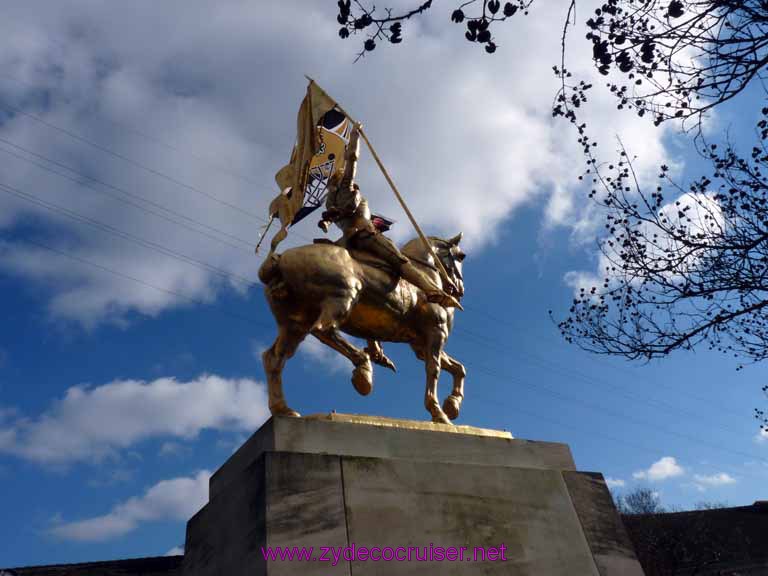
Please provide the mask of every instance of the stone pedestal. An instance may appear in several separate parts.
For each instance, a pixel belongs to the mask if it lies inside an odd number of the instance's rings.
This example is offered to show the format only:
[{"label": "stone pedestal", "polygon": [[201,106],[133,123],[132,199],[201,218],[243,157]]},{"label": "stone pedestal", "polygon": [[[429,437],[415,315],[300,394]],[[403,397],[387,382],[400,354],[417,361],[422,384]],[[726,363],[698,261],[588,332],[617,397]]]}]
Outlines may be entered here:
[{"label": "stone pedestal", "polygon": [[[601,474],[576,471],[569,448],[563,444],[518,440],[503,432],[409,421],[333,414],[315,418],[271,418],[211,477],[209,503],[188,522],[183,576],[338,575],[475,574],[635,576],[643,575]],[[264,559],[265,548],[312,547],[310,559]]]}]

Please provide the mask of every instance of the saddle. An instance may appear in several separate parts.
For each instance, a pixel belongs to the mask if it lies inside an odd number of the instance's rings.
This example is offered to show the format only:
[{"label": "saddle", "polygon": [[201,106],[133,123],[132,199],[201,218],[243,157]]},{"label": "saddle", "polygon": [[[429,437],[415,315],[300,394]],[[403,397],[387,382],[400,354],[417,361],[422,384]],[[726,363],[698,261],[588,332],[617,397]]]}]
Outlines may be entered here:
[{"label": "saddle", "polygon": [[[354,260],[383,271],[395,282],[400,276],[399,269],[395,268],[391,263],[376,255],[368,251],[359,249],[349,245],[350,239],[354,237],[354,233],[350,238],[345,234],[336,241],[332,241],[325,238],[317,238],[312,241],[316,244],[329,244],[338,246],[347,250],[350,255]],[[368,220],[377,234],[388,231],[396,221],[377,214],[370,214]]]},{"label": "saddle", "polygon": [[398,271],[387,261],[369,252],[360,249],[352,248],[347,245],[347,239],[343,236],[334,242],[326,238],[317,238],[313,239],[313,244],[324,244],[337,246],[346,250],[354,260],[385,272],[395,280],[400,277]]}]

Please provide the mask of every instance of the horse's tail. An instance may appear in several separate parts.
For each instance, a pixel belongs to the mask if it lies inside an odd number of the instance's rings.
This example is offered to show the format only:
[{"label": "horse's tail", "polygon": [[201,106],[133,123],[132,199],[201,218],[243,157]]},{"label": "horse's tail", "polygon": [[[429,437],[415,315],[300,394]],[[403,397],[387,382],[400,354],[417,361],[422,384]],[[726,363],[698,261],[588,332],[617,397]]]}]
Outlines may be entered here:
[{"label": "horse's tail", "polygon": [[280,255],[272,253],[264,260],[258,271],[258,276],[262,283],[266,285],[270,284],[273,281],[281,276],[281,273],[279,265]]}]

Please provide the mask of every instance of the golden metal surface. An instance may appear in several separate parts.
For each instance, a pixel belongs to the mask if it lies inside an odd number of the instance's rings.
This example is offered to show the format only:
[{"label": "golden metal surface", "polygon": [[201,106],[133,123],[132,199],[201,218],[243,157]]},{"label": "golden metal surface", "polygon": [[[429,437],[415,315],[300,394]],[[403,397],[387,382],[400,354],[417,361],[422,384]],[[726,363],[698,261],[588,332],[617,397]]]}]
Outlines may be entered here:
[{"label": "golden metal surface", "polygon": [[392,428],[398,428],[416,430],[424,430],[440,432],[509,439],[515,439],[510,432],[462,425],[457,426],[431,422],[366,415],[338,413],[334,412],[308,415],[303,418],[309,419],[368,425]]},{"label": "golden metal surface", "polygon": [[[354,133],[362,137],[371,152],[374,159],[391,188],[404,211],[417,232],[426,249],[432,257],[444,283],[450,288],[452,292],[457,292],[458,288],[453,282],[451,277],[440,260],[435,253],[429,242],[393,181],[363,129],[361,123],[356,121],[337,103],[335,103],[336,108],[344,114],[350,121],[355,126]],[[304,75],[309,81],[312,88],[324,98],[324,101],[334,101],[311,77]],[[354,170],[352,173],[352,179],[354,179]]]},{"label": "golden metal surface", "polygon": [[[282,386],[282,369],[305,338],[310,334],[352,362],[352,385],[362,395],[368,395],[373,389],[373,363],[395,370],[394,365],[381,348],[380,341],[408,343],[419,358],[425,362],[427,375],[424,403],[434,422],[446,424],[458,417],[463,397],[465,367],[443,350],[452,328],[455,308],[461,309],[460,299],[464,293],[462,270],[463,253],[459,247],[461,233],[448,240],[424,236],[359,124],[311,80],[299,113],[297,142],[289,164],[278,173],[277,180],[283,192],[270,204],[269,215],[279,217],[282,227],[273,239],[270,253],[259,269],[259,278],[264,283],[267,300],[278,325],[278,335],[272,346],[262,354],[268,385],[270,409],[273,415],[300,416],[286,404]],[[328,183],[326,207],[319,225],[326,233],[331,222],[340,228],[343,235],[340,242],[325,241],[276,253],[276,245],[286,236],[288,227],[301,206],[311,159],[325,152],[318,147],[316,130],[320,116],[334,108],[346,117],[349,139],[344,148],[344,162],[333,163],[332,173],[325,174]],[[367,202],[355,181],[360,137],[366,141],[376,161],[419,235],[400,250],[373,225]],[[437,399],[438,381],[442,369],[453,376],[453,389],[441,406]],[[367,339],[367,348],[359,349],[345,339],[341,333]],[[340,155],[341,147],[333,151],[333,159]]]},{"label": "golden metal surface", "polygon": [[[373,386],[373,363],[394,367],[378,347],[378,341],[408,343],[419,358],[425,362],[427,375],[424,405],[434,421],[447,424],[458,416],[464,395],[465,367],[443,350],[453,325],[454,310],[430,301],[426,293],[415,285],[382,268],[370,254],[355,252],[331,243],[319,243],[295,248],[268,257],[259,269],[259,277],[265,285],[265,294],[278,326],[278,334],[274,344],[262,354],[268,385],[271,414],[299,416],[286,403],[282,386],[282,372],[287,360],[293,356],[301,342],[310,334],[351,361],[353,386],[362,395],[370,394]],[[461,266],[463,255],[459,247],[460,235],[448,240],[430,237],[433,249],[454,276],[453,280],[463,293]],[[441,276],[430,262],[431,256],[417,237],[402,248],[402,253],[411,260],[410,264],[441,287]],[[438,381],[442,369],[453,376],[452,390],[441,406],[437,399]],[[363,351],[343,338],[342,332],[368,340],[368,347]]]}]

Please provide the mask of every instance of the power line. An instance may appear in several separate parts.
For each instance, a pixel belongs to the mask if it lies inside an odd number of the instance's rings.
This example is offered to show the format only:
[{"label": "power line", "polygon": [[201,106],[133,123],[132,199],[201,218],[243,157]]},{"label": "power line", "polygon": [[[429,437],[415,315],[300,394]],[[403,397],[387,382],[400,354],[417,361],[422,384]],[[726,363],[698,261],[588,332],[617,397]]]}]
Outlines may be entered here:
[{"label": "power line", "polygon": [[[191,297],[176,291],[160,287],[153,284],[103,265],[89,260],[39,241],[25,238],[24,242],[55,253],[85,265],[116,276],[125,279],[129,280],[144,286],[179,298],[200,306],[204,306],[209,303],[197,298]],[[224,310],[218,309],[214,312],[251,324],[267,328],[273,328],[273,325],[267,324],[253,318],[241,315]]]},{"label": "power line", "polygon": [[69,218],[86,224],[168,256],[229,279],[235,279],[249,287],[257,286],[259,282],[222,269],[192,257],[183,254],[159,244],[139,237],[128,232],[123,231],[101,221],[77,213],[57,205],[45,201],[34,195],[5,184],[0,183],[0,191],[14,196],[47,209],[47,210],[61,214]]},{"label": "power line", "polygon": [[[63,208],[45,202],[37,198],[6,185],[0,184],[7,191],[23,199],[33,202],[50,210],[54,210],[67,216],[96,226],[106,231],[138,242],[147,247],[160,250],[167,255],[210,269],[219,274],[230,277],[234,276],[226,271],[218,270],[207,264],[190,258],[161,246],[143,240],[113,228],[105,224],[71,212]],[[125,274],[33,240],[27,240],[26,242],[101,270],[196,304],[206,304],[206,302],[185,295],[178,292],[159,287],[129,275]],[[86,176],[65,165],[35,153],[0,137],[2,142],[71,171],[79,176],[134,197],[174,214],[225,235],[232,237],[228,234],[158,204],[92,177]],[[548,421],[554,424],[594,434],[595,430],[588,430],[570,425],[534,412],[524,410],[515,405],[512,409],[540,420]],[[622,439],[606,435],[600,431],[599,435],[613,442],[621,443],[651,453],[657,453],[657,450]],[[220,310],[216,311],[221,314],[261,326],[269,325],[250,318]],[[32,162],[34,165],[71,180],[78,182],[66,175],[5,150],[4,151],[18,158]],[[485,367],[474,367],[492,376],[499,376]],[[130,204],[149,213],[162,217],[162,215],[150,211],[131,202]],[[241,276],[240,278],[251,285],[256,284]],[[544,389],[545,393],[553,394],[554,390]],[[690,441],[691,437],[675,434]],[[739,455],[752,456],[741,452],[733,452]],[[499,318],[491,315],[484,314],[495,320]],[[178,226],[183,224],[169,219]],[[251,243],[238,238],[242,242],[250,245]],[[713,445],[714,449],[727,450]],[[563,399],[568,399],[564,395],[557,394]],[[193,231],[203,233],[199,230],[188,228]],[[125,202],[125,200],[111,196],[120,201]],[[222,240],[213,236],[208,237],[217,240]],[[624,414],[615,417],[626,418]],[[522,381],[515,379],[519,383],[526,385]]]},{"label": "power line", "polygon": [[[707,421],[709,416],[690,411],[657,399],[650,399],[635,393],[622,386],[605,381],[595,377],[591,377],[572,369],[561,368],[556,362],[537,361],[536,357],[519,353],[509,347],[498,345],[491,341],[485,342],[486,338],[481,338],[475,334],[460,328],[453,328],[460,338],[461,336],[475,338],[476,342],[483,341],[483,346],[491,345],[506,354],[511,353],[530,365],[537,366],[549,371],[563,375],[569,378],[578,380],[589,385],[598,384],[612,389],[628,399],[645,404],[652,407],[657,407],[672,413],[681,414],[702,421]],[[721,424],[709,424],[714,425],[723,430],[740,436],[744,433],[740,430]],[[736,413],[741,418],[744,414]]]},{"label": "power line", "polygon": [[[497,323],[506,325],[517,329],[520,325],[476,307],[464,305],[465,311],[481,314]],[[634,377],[637,375],[626,369],[600,361],[599,357],[592,355],[593,361],[602,365],[612,370]],[[551,339],[535,333],[526,333],[526,338],[531,336],[550,345],[556,342],[562,344],[564,340]],[[686,400],[692,399],[699,401],[708,405],[711,404],[711,399],[688,392],[684,394]],[[664,383],[656,382],[654,385],[667,390],[679,396],[682,396],[678,389]],[[719,411],[742,417],[742,413],[721,406],[717,406]],[[482,339],[487,341],[498,347],[497,343],[486,336],[474,334],[478,339]],[[505,351],[510,350],[514,350],[510,347],[506,347]],[[470,331],[464,331],[466,334]]]},{"label": "power line", "polygon": [[[68,130],[53,124],[32,114],[13,106],[6,104],[6,108],[16,113],[24,115],[48,127],[59,131],[71,137],[88,144],[106,153],[130,163],[135,166],[167,179],[179,185],[210,197],[212,196],[187,184],[177,180],[154,169],[145,166],[133,160]],[[210,160],[188,151],[184,151],[154,136],[130,126],[107,118],[109,122],[124,129],[182,154],[186,154],[209,163]],[[227,233],[186,217],[165,207],[142,198],[142,200],[178,215],[215,231],[219,233],[236,239],[241,242],[245,243],[250,247],[255,243],[232,236]],[[506,324],[517,328],[517,325],[496,315],[491,314],[484,310],[472,307],[465,307],[469,311],[481,314],[496,322]],[[70,170],[75,171],[59,163],[41,156],[4,139],[0,138],[0,140],[17,148]],[[232,171],[216,166],[212,167],[248,182],[255,183],[252,179]],[[78,173],[79,177],[86,178],[117,190],[123,193],[131,194],[123,190],[91,177]],[[2,74],[2,76],[23,85],[31,86],[32,85],[6,74]],[[702,402],[710,403],[708,399],[691,394],[687,394],[688,398],[696,399]],[[736,416],[737,412],[720,407],[720,409]],[[496,345],[494,341],[475,334],[475,337],[483,339]],[[247,214],[260,220],[266,222],[263,218],[246,212]],[[239,211],[244,211],[236,206],[221,202]],[[674,388],[661,384],[659,385],[677,393]],[[293,232],[299,237],[307,241],[311,240],[300,234]],[[42,168],[51,171],[48,167],[37,165]],[[623,387],[613,385],[616,390]],[[533,336],[545,340],[544,338],[538,335]],[[660,401],[656,401],[660,405],[665,405]],[[219,239],[209,236],[213,239],[220,241]],[[220,199],[213,197],[218,202]],[[464,333],[471,334],[468,330]],[[615,369],[622,369],[613,367]]]},{"label": "power line", "polygon": [[[454,332],[474,339],[479,342],[483,342],[492,347],[505,353],[511,353],[521,358],[529,357],[528,364],[544,366],[548,369],[573,377],[590,384],[597,383],[621,391],[625,396],[633,393],[623,386],[605,381],[569,368],[562,368],[558,363],[540,358],[532,354],[525,354],[518,352],[514,347],[502,345],[490,337],[457,327]],[[646,400],[671,410],[683,412],[676,405],[672,405],[661,400],[651,400]],[[692,398],[708,404],[711,402],[703,397],[685,393],[686,400]],[[719,406],[720,411],[743,417],[742,413]],[[678,390],[670,386],[659,384],[659,386],[682,396]]]},{"label": "power line", "polygon": [[[154,135],[138,129],[123,122],[120,122],[104,116],[100,116],[101,119],[123,130],[134,134],[154,143],[176,152],[181,155],[185,155],[205,163],[210,167],[220,172],[225,173],[247,183],[254,184],[261,187],[268,187],[261,183],[250,177],[226,167],[222,166],[216,161],[188,150],[184,150],[173,144],[169,143]],[[35,90],[35,86],[5,73],[0,73],[0,77],[10,80],[18,84],[29,87],[30,89]]]},{"label": "power line", "polygon": [[[146,166],[121,154],[115,152],[75,133],[55,125],[45,120],[27,112],[6,104],[6,108],[16,113],[24,115],[48,127],[59,131],[79,141],[84,142],[102,151],[158,176],[165,178],[176,184],[207,196],[237,210],[242,211],[262,221],[265,219],[246,212],[211,195],[152,168]],[[130,194],[126,191],[94,178],[77,173],[72,168],[19,146],[7,140],[0,138],[5,143],[47,161],[58,165],[77,174],[82,177],[141,199],[145,202],[153,204],[161,209],[175,214],[185,219],[189,220],[225,235],[232,237],[250,246],[251,242],[240,239],[222,231],[204,224],[139,196]],[[211,270],[220,275],[232,277],[232,274],[190,257],[171,250],[159,245],[134,237],[133,240],[146,247],[150,247],[168,255],[196,265],[205,269]],[[694,417],[701,418],[698,414],[683,411],[678,408],[660,401],[653,401],[637,396],[632,396],[622,387],[608,384],[595,379],[585,377],[577,372],[560,369],[561,373],[565,372],[569,376],[576,374],[585,382],[591,383],[595,382],[611,386],[632,399],[650,404],[652,402],[659,406]],[[180,223],[130,202],[131,205],[193,231],[206,235],[210,238],[219,241],[223,241],[215,236],[206,234],[202,231],[187,227]],[[4,149],[3,151],[53,173],[72,180],[72,178]],[[132,128],[123,126],[127,129],[181,152],[181,150]],[[494,341],[479,335],[474,334],[468,331],[462,331],[467,335],[486,340],[502,350]],[[502,323],[509,323],[482,310],[473,310]],[[114,229],[108,230],[125,238],[127,233]],[[558,372],[557,367],[550,362],[545,368]],[[101,227],[110,226],[100,222],[90,222],[86,222]],[[65,210],[54,206],[53,210],[58,208],[60,212],[73,218],[72,214],[60,211]],[[243,277],[239,277],[240,281],[244,281],[254,285],[254,282]],[[39,204],[49,209],[52,205]],[[111,196],[120,201],[127,201]],[[77,220],[81,216],[74,216]],[[155,246],[147,246],[151,243]]]},{"label": "power line", "polygon": [[0,107],[4,108],[14,114],[19,114],[29,118],[47,127],[60,132],[76,140],[89,145],[109,155],[119,159],[133,166],[186,189],[194,192],[244,215],[266,224],[266,219],[251,212],[237,206],[212,194],[179,180],[156,169],[145,165],[141,163],[82,136],[14,106],[4,103],[0,103]]},{"label": "power line", "polygon": [[[514,403],[511,405],[504,405],[504,411],[508,410],[520,413],[532,418],[550,423],[558,426],[572,429],[590,435],[595,435],[610,441],[623,444],[650,454],[658,455],[659,450],[645,445],[636,443],[628,440],[608,435],[601,431],[593,428],[587,428],[565,423],[561,420],[556,419],[549,417],[537,412],[527,410],[520,408],[518,404]],[[488,397],[484,397],[481,392],[479,398],[475,398],[475,392],[473,392],[473,403],[478,399],[488,406],[498,407],[499,402]]]},{"label": "power line", "polygon": [[[241,276],[236,275],[186,255],[181,254],[166,247],[134,236],[114,228],[102,222],[87,218],[55,205],[46,202],[33,195],[21,191],[16,188],[10,192],[21,198],[62,214],[79,221],[84,222],[123,238],[166,255],[215,273],[228,278],[236,278],[252,287],[256,282]],[[630,393],[622,387],[609,384],[593,378],[588,378],[576,371],[559,369],[556,364],[551,362],[544,365],[545,369],[578,378],[589,384],[597,383],[607,385],[617,390],[626,397],[649,405],[660,406],[667,410],[680,413],[692,417],[702,419],[701,415],[689,411],[685,411],[660,401],[653,401]],[[510,348],[499,346],[495,341],[463,329],[457,329],[456,331],[467,336],[486,341],[496,348],[506,352]],[[77,182],[73,178],[32,161],[7,150],[3,151],[34,164],[53,173]],[[0,137],[0,141],[38,157],[46,158]],[[742,433],[722,425],[717,425],[722,429],[738,434]],[[55,161],[51,161],[57,164],[74,172],[71,168]],[[105,182],[97,181],[104,185],[115,188]],[[130,203],[140,209],[147,211],[143,207]],[[164,217],[150,210],[149,213]],[[170,221],[183,226],[181,222]],[[527,360],[535,365],[536,361]],[[84,175],[80,174],[81,177],[90,178]],[[124,201],[121,197],[116,200]]]},{"label": "power line", "polygon": [[[235,278],[251,287],[258,283],[244,277],[231,273],[209,264],[178,252],[161,245],[135,236],[129,233],[122,231],[100,221],[80,215],[65,208],[46,202],[38,197],[9,186],[0,184],[4,187],[6,192],[55,212],[62,214],[77,221],[85,223],[112,234],[163,254],[227,278]],[[650,401],[642,397],[630,395],[625,389],[613,386],[630,399],[650,404]],[[657,401],[656,404],[692,417],[701,418],[700,415],[678,409]],[[477,338],[479,336],[459,328],[459,332]],[[572,371],[565,371],[566,375],[571,376],[575,374],[580,375]],[[554,371],[558,370],[549,364],[546,368]],[[583,380],[591,384],[593,380]],[[730,430],[720,424],[719,427]],[[503,349],[500,345],[496,348]]]},{"label": "power line", "polygon": [[[14,113],[23,115],[49,128],[60,132],[78,141],[83,142],[103,152],[119,159],[133,166],[143,170],[210,199],[233,210],[244,214],[264,224],[268,223],[266,219],[251,212],[243,209],[212,194],[179,180],[156,169],[147,166],[139,162],[99,144],[69,130],[49,122],[39,117],[14,106],[0,102],[0,108],[4,108]],[[312,242],[310,238],[294,230],[293,235],[308,242]],[[22,148],[10,141],[3,140],[11,145]],[[40,155],[28,150],[28,153],[42,157]],[[95,180],[94,178],[86,176],[87,179]],[[220,233],[231,236],[225,232],[219,231]],[[102,182],[103,185],[115,187]],[[171,210],[164,207],[162,209]],[[55,163],[56,161],[48,160]]]},{"label": "power line", "polygon": [[[616,443],[625,445],[629,447],[652,455],[658,457],[661,451],[656,448],[652,448],[646,445],[609,435],[598,429],[579,426],[556,419],[540,413],[524,409],[513,403],[512,405],[505,405],[504,410],[522,414],[532,419],[549,423],[561,428],[569,429],[589,435],[591,437],[596,437]],[[745,478],[755,481],[764,482],[765,478],[759,478],[753,475],[738,473],[738,478]],[[498,400],[493,400],[481,397],[480,400],[488,406],[498,407]]]},{"label": "power line", "polygon": [[655,423],[648,422],[604,407],[600,405],[585,401],[579,398],[567,395],[548,387],[530,383],[508,375],[495,372],[483,366],[474,365],[473,369],[487,374],[496,378],[502,378],[506,381],[511,381],[533,390],[542,392],[548,395],[553,396],[571,404],[576,403],[580,404],[595,412],[613,417],[622,421],[629,421],[648,429],[653,429],[668,435],[680,438],[692,443],[699,444],[721,452],[757,460],[768,464],[768,460],[757,458],[752,454],[728,448],[702,440],[699,438],[664,428]]},{"label": "power line", "polygon": [[[495,372],[483,366],[474,365],[473,369],[494,377],[509,380],[535,390],[541,390],[546,393],[569,403],[576,402],[602,414],[607,414],[623,421],[634,421],[645,428],[652,427],[666,434],[681,438],[689,442],[703,445],[711,449],[763,462],[768,462],[748,453],[730,449],[683,434],[661,428],[655,423],[644,422],[590,403],[585,402],[577,398],[570,397],[552,389],[527,383],[519,379]],[[197,304],[205,304],[205,302],[171,290],[165,289],[102,265],[93,262],[38,241],[28,240],[25,242],[51,251],[79,262],[157,290],[170,294]],[[268,325],[250,318],[220,310],[215,311],[219,313],[262,326]],[[603,434],[598,430],[589,430],[590,434],[598,435],[615,442],[626,442]],[[530,413],[535,417],[547,420],[546,416]],[[569,426],[557,420],[559,425]],[[651,450],[643,446],[642,450]]]},{"label": "power line", "polygon": [[[86,175],[60,162],[34,152],[1,137],[0,142],[4,143],[33,156],[70,171],[74,176],[63,173],[7,149],[0,148],[0,151],[29,163],[49,172],[67,179],[76,184],[83,185],[97,192],[101,193],[118,201],[131,206],[189,230],[234,248],[251,252],[255,242],[247,240],[218,229],[144,197],[94,177]],[[87,180],[113,190],[183,219],[227,237],[232,238],[242,244],[238,245],[175,220],[134,202],[106,192],[82,180]]]}]

